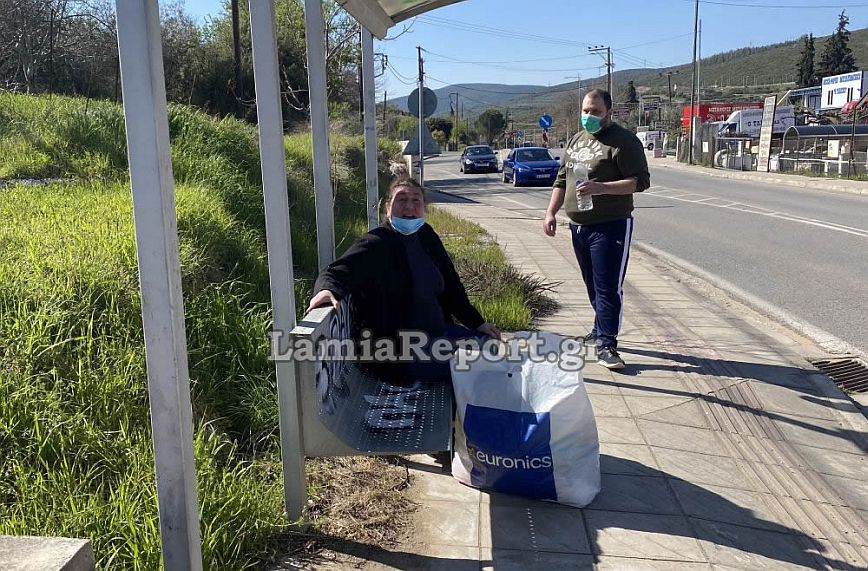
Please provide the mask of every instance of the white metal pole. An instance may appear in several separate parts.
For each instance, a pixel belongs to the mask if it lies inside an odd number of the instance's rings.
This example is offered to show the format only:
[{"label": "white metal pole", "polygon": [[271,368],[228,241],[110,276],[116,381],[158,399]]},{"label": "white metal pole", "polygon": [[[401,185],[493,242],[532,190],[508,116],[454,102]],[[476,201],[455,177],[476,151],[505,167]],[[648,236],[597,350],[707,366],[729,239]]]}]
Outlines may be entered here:
[{"label": "white metal pole", "polygon": [[[286,351],[290,333],[296,322],[289,208],[287,189],[282,112],[274,10],[274,0],[250,0],[249,5],[263,190],[264,197],[267,247],[273,319],[273,333],[279,341],[279,348],[282,353]],[[287,513],[291,520],[299,519],[306,504],[306,484],[304,468],[304,453],[301,429],[299,389],[295,375],[294,362],[283,359],[275,359],[278,396],[281,451],[284,479],[284,494]]]},{"label": "white metal pole", "polygon": [[373,37],[370,31],[362,25],[361,31],[362,71],[364,122],[365,148],[365,164],[367,199],[368,226],[370,230],[379,226],[378,205],[377,142],[375,97],[373,43]]},{"label": "white metal pole", "polygon": [[313,162],[319,269],[323,269],[334,260],[334,216],[333,207],[334,201],[330,178],[330,160],[328,134],[328,111],[324,41],[324,31],[321,0],[304,0],[306,40],[312,142]]},{"label": "white metal pole", "polygon": [[153,436],[163,564],[165,570],[201,570],[202,566],[192,426],[193,428],[174,191],[169,138],[158,3],[154,0],[119,0],[116,4],[119,53],[136,237],[152,431]]},{"label": "white metal pole", "polygon": [[418,118],[419,122],[418,131],[419,155],[419,184],[424,186],[424,141],[423,143],[424,113],[423,105],[424,97],[424,80],[423,63],[421,55],[421,47],[417,47],[418,53]]}]

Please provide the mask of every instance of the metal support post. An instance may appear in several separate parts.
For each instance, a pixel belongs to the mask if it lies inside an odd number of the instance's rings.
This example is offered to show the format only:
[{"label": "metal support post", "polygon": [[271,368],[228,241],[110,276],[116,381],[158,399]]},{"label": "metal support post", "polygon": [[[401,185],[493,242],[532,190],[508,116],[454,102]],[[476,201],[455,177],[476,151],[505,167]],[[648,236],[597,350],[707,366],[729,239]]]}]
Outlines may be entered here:
[{"label": "metal support post", "polygon": [[173,177],[170,149],[158,3],[152,0],[119,0],[116,5],[119,54],[139,272],[152,433],[153,438],[163,566],[167,571],[202,570],[202,565],[193,438],[193,426]]}]

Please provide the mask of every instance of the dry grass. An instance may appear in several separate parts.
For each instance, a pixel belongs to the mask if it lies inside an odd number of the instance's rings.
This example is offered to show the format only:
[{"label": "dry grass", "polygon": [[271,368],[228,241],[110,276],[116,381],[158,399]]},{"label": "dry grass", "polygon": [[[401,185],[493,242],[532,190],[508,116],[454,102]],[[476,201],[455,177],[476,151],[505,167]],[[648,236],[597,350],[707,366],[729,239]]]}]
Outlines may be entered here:
[{"label": "dry grass", "polygon": [[283,571],[291,569],[318,569],[324,562],[347,559],[344,554],[366,549],[370,546],[387,546],[397,544],[403,531],[407,528],[416,506],[403,492],[410,486],[409,471],[392,457],[340,457],[308,460],[307,473],[309,481],[309,495],[307,518],[312,524],[309,528],[289,533],[285,556],[272,567],[270,571]]}]

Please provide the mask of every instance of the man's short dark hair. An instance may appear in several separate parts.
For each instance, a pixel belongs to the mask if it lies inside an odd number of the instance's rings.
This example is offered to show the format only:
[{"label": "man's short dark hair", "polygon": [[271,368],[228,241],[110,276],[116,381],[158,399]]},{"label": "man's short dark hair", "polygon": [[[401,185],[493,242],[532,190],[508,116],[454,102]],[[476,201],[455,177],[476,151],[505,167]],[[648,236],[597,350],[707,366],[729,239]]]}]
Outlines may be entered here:
[{"label": "man's short dark hair", "polygon": [[603,100],[605,107],[606,105],[607,110],[611,110],[613,104],[611,94],[607,90],[596,88],[587,92],[586,97],[597,97]]}]

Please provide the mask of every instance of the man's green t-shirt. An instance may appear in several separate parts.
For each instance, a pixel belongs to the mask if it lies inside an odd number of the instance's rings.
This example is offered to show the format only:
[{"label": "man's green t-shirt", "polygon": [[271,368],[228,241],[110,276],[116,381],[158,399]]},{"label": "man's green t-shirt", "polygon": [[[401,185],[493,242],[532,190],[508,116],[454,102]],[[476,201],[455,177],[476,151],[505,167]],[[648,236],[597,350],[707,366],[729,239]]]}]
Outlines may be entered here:
[{"label": "man's green t-shirt", "polygon": [[583,130],[572,137],[566,146],[554,187],[566,188],[564,208],[569,218],[575,223],[582,226],[629,218],[633,210],[633,195],[593,195],[593,209],[588,211],[577,211],[576,179],[610,182],[636,177],[638,193],[650,187],[650,176],[644,150],[641,143],[634,133],[613,122],[607,127],[593,135]]}]

